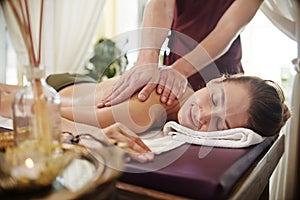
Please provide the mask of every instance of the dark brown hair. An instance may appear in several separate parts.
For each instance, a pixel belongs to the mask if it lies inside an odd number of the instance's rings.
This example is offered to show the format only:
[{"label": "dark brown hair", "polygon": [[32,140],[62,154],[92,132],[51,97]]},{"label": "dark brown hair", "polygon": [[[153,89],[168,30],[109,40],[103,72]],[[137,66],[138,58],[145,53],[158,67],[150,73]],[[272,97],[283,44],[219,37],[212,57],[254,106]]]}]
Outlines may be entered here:
[{"label": "dark brown hair", "polygon": [[250,95],[250,105],[248,109],[249,116],[248,121],[248,127],[244,127],[251,129],[262,136],[266,137],[275,135],[279,133],[281,129],[285,124],[291,115],[289,109],[285,103],[285,99],[284,94],[280,86],[273,81],[269,80],[264,80],[258,77],[251,76],[235,75],[237,76],[232,76],[224,80],[224,82],[231,82],[243,84],[248,88]]}]

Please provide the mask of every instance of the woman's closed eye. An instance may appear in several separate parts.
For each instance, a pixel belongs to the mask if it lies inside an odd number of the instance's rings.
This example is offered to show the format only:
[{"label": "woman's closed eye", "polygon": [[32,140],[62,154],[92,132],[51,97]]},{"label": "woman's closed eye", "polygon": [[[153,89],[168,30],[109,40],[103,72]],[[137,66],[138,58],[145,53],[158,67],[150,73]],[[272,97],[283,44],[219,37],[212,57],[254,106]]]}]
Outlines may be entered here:
[{"label": "woman's closed eye", "polygon": [[222,95],[217,93],[213,93],[211,96],[211,99],[212,107],[213,105],[212,110],[214,106],[215,107],[221,107],[223,105],[222,101],[223,103],[222,99]]},{"label": "woman's closed eye", "polygon": [[213,106],[217,106],[218,104],[218,99],[217,95],[213,94],[211,96],[211,101]]},{"label": "woman's closed eye", "polygon": [[216,130],[219,130],[217,131],[222,130],[224,129],[224,124],[223,120],[219,117],[216,119]]}]

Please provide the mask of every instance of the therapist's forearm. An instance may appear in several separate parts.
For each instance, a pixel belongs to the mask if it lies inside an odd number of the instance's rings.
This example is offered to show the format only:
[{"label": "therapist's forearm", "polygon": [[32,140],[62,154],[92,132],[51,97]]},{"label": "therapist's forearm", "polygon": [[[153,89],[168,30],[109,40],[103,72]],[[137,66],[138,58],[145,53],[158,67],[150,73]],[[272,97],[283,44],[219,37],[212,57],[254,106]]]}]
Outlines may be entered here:
[{"label": "therapist's forearm", "polygon": [[157,63],[162,45],[168,35],[171,25],[173,18],[174,0],[151,0],[148,4],[145,11],[144,16],[142,31],[141,48],[139,54],[138,61],[136,62],[141,63],[145,62],[152,63]]},{"label": "therapist's forearm", "polygon": [[188,77],[198,71],[199,71],[212,62],[223,55],[230,47],[232,43],[240,32],[241,28],[234,26],[226,25],[228,26],[223,26],[222,23],[214,29],[205,39],[190,52],[182,57],[182,58],[177,61],[171,66],[178,71],[186,77]]},{"label": "therapist's forearm", "polygon": [[225,13],[221,18],[213,31],[192,51],[187,54],[181,59],[180,59],[173,64],[173,68],[175,69],[187,77],[198,71],[202,69],[210,63],[222,56],[230,47],[232,43],[237,37],[243,29],[251,20],[254,16],[259,8],[263,0],[236,0]]},{"label": "therapist's forearm", "polygon": [[225,38],[225,36],[219,36],[218,33],[211,33],[208,37],[200,43],[197,47],[177,61],[172,65],[173,68],[178,71],[186,77],[188,77],[204,68],[206,66],[211,63],[215,60],[223,55],[229,48],[232,43],[232,42],[236,37],[232,35]]}]

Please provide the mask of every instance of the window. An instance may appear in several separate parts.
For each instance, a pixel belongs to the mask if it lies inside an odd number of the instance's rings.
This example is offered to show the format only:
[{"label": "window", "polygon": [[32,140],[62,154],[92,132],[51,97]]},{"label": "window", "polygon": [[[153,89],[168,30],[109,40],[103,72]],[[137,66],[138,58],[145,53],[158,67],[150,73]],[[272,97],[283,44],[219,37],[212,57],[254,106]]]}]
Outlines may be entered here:
[{"label": "window", "polygon": [[289,101],[290,92],[293,74],[295,73],[294,68],[291,62],[297,55],[297,43],[289,38],[272,24],[262,12],[258,11],[256,15],[250,23],[245,29],[241,35],[243,52],[243,57],[242,62],[246,75],[255,75],[265,79],[269,79],[273,80],[278,83],[282,86],[288,101]]},{"label": "window", "polygon": [[0,81],[1,83],[14,84],[18,84],[17,67],[17,60],[15,51],[10,40],[5,21],[2,10],[2,7],[0,10]]},{"label": "window", "polygon": [[0,82],[5,82],[5,74],[6,56],[6,39],[5,35],[6,31],[5,32],[6,27],[5,25],[3,13],[1,7],[0,12]]}]

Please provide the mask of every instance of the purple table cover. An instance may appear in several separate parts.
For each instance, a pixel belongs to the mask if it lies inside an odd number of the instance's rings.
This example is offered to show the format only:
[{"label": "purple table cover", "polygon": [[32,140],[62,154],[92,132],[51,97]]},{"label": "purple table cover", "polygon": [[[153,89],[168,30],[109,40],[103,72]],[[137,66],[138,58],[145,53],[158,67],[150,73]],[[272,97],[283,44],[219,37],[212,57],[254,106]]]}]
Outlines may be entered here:
[{"label": "purple table cover", "polygon": [[208,147],[186,144],[174,150],[156,156],[154,161],[149,163],[140,163],[132,161],[132,162],[126,164],[126,170],[122,175],[119,180],[123,182],[173,194],[196,199],[226,199],[226,198],[237,181],[262,154],[269,149],[276,138],[268,138],[260,144],[251,147],[238,149]]}]

